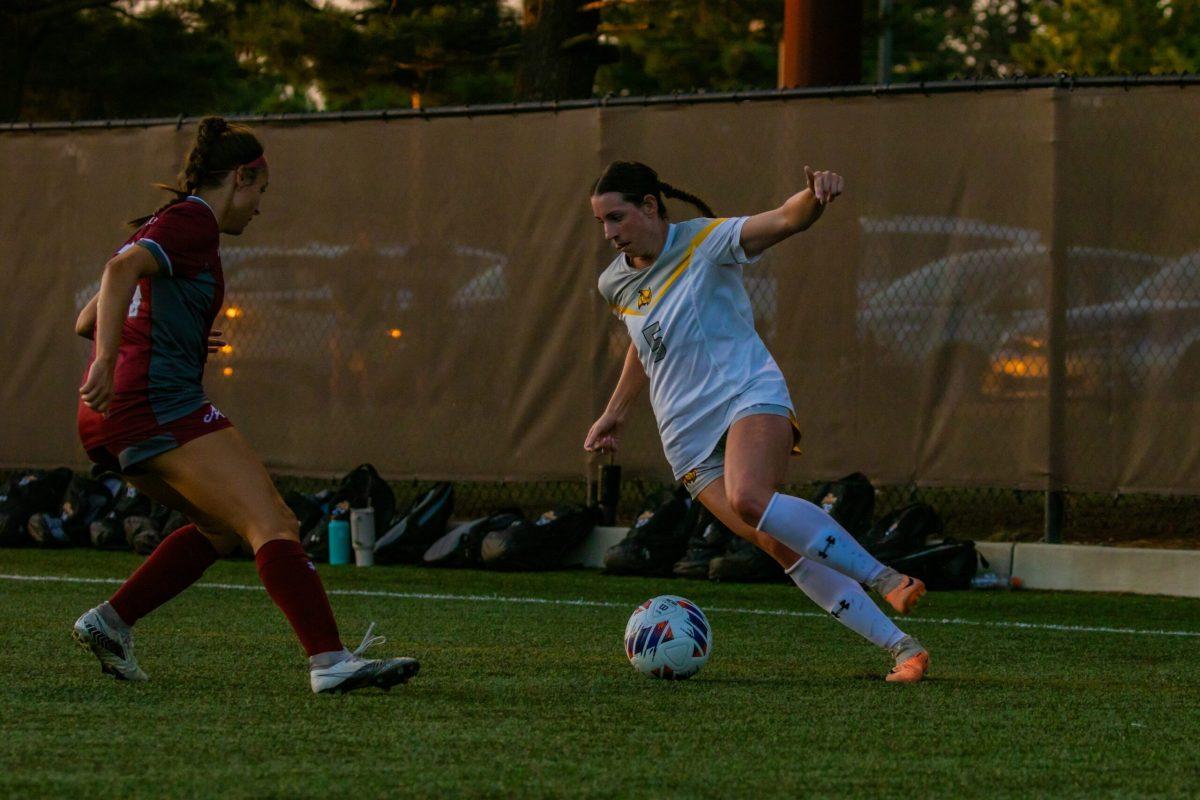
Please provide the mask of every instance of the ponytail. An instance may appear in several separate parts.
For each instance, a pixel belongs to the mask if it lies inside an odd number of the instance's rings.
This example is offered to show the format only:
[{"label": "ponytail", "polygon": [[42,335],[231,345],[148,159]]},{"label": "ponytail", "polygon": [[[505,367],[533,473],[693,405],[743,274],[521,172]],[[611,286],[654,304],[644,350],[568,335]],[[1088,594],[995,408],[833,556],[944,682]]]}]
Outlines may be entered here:
[{"label": "ponytail", "polygon": [[625,201],[639,205],[647,195],[655,197],[658,203],[660,216],[665,218],[667,214],[663,196],[681,200],[695,206],[706,218],[716,216],[707,203],[695,195],[685,192],[659,180],[657,173],[650,167],[640,162],[618,161],[610,164],[593,186],[591,195],[595,196],[611,192],[618,192]]},{"label": "ponytail", "polygon": [[152,214],[128,222],[131,227],[139,228],[152,218],[167,208],[183,200],[200,189],[219,185],[226,175],[241,166],[247,166],[263,156],[263,147],[252,130],[247,126],[229,122],[220,116],[208,116],[199,122],[195,141],[185,157],[184,165],[177,178],[176,187],[157,182],[154,186],[172,193],[176,196],[160,207]]},{"label": "ponytail", "polygon": [[694,195],[676,188],[665,182],[660,181],[658,185],[663,195],[667,197],[681,200],[690,204],[697,208],[704,217],[713,218],[717,216],[706,202]]}]

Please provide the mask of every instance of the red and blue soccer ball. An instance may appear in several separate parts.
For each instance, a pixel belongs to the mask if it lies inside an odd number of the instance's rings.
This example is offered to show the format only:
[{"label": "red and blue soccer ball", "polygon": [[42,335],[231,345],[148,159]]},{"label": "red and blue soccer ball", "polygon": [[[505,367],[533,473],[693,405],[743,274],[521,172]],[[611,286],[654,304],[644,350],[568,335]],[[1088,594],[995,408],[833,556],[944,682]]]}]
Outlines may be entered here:
[{"label": "red and blue soccer ball", "polygon": [[682,680],[695,675],[710,657],[712,644],[712,631],[707,619],[699,607],[685,598],[669,595],[662,595],[648,600],[637,607],[627,623],[624,640],[626,654],[634,669],[645,675],[661,679]]}]

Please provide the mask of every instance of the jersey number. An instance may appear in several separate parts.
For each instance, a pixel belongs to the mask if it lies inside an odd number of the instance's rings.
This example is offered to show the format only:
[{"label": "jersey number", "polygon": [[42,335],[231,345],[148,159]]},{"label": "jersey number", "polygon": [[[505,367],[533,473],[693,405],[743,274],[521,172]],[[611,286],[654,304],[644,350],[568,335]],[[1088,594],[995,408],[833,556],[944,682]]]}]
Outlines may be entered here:
[{"label": "jersey number", "polygon": [[650,346],[653,359],[656,363],[664,358],[666,354],[666,348],[663,337],[661,324],[657,321],[645,327],[642,331],[643,335]]}]

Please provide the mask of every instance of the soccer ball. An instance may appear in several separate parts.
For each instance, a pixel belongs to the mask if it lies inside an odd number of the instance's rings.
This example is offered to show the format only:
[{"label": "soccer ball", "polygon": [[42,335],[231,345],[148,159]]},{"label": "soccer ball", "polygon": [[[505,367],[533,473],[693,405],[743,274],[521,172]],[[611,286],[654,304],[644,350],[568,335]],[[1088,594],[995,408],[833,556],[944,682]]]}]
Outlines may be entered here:
[{"label": "soccer ball", "polygon": [[711,653],[712,637],[710,625],[700,608],[685,598],[669,595],[662,595],[646,601],[633,612],[626,626],[624,641],[626,655],[635,670],[650,677],[678,680],[686,679],[697,673],[708,660]]}]

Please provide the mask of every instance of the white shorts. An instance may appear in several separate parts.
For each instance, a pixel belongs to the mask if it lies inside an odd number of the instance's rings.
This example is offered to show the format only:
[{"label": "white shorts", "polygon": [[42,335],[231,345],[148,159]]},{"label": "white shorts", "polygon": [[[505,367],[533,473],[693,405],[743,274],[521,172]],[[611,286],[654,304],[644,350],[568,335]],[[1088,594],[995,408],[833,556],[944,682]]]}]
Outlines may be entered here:
[{"label": "white shorts", "polygon": [[[693,499],[698,498],[701,492],[715,480],[723,476],[726,444],[728,430],[710,454],[697,466],[690,470],[682,476],[682,481]],[[782,416],[791,420],[793,412],[785,406],[774,404],[756,404],[737,411],[730,425],[748,416],[763,414]]]}]

